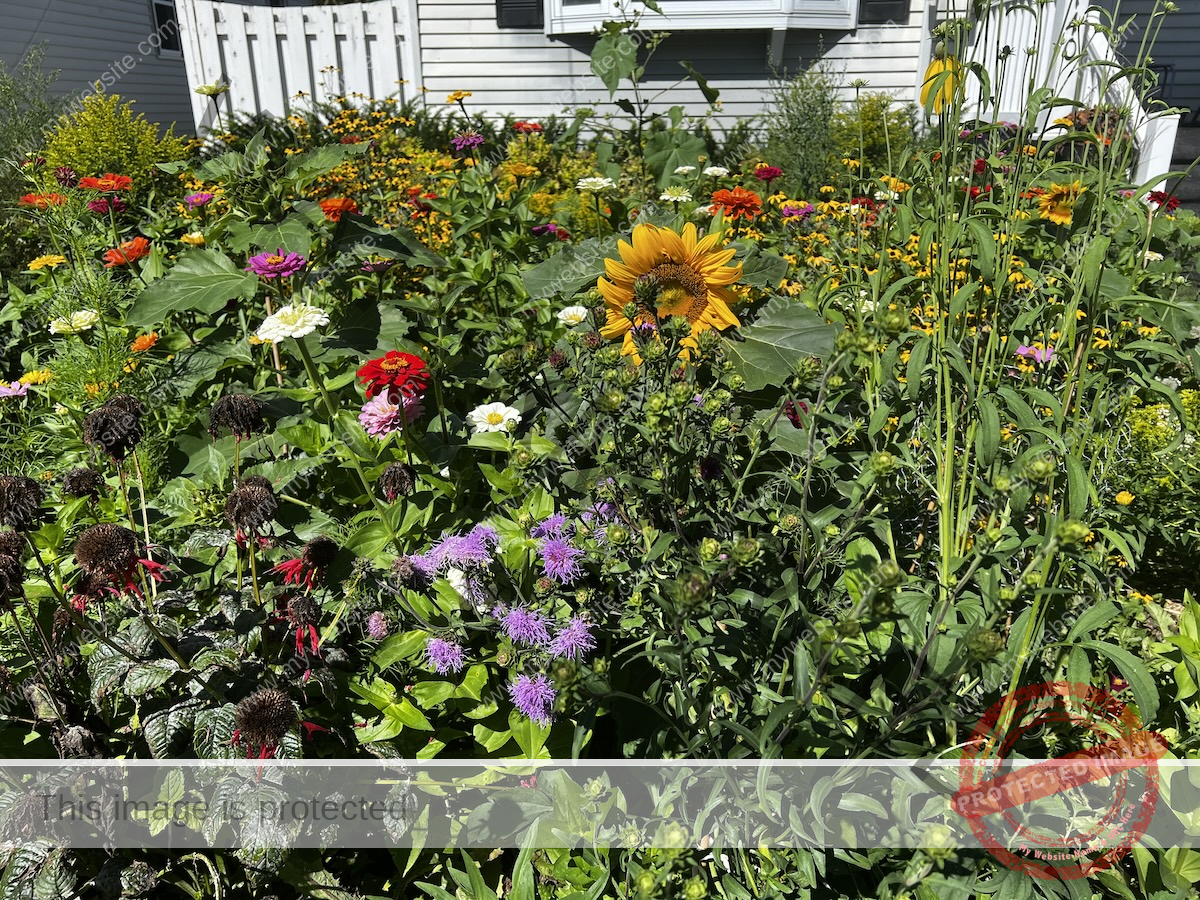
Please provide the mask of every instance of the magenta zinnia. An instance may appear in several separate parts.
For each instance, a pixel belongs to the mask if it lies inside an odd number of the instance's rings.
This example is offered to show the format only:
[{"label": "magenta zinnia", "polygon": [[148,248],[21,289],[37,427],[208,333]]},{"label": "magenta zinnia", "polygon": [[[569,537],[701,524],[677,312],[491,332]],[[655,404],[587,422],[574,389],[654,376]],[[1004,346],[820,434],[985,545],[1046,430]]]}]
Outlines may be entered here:
[{"label": "magenta zinnia", "polygon": [[263,278],[287,277],[294,274],[304,268],[306,261],[299,253],[285,253],[281,248],[274,253],[265,252],[249,258],[245,269]]}]

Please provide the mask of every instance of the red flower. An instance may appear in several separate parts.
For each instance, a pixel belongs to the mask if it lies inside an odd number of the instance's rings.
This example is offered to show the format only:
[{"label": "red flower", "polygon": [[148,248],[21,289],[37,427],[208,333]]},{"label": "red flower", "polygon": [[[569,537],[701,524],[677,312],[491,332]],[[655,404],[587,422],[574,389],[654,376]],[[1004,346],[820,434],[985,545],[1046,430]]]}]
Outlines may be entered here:
[{"label": "red flower", "polygon": [[977,158],[974,163],[973,170],[975,174],[982,174],[986,171],[987,167],[986,159],[982,158]]},{"label": "red flower", "polygon": [[127,176],[111,173],[98,177],[84,177],[79,180],[78,187],[106,192],[112,192],[129,190],[132,186],[132,179]]},{"label": "red flower", "polygon": [[31,193],[22,196],[18,201],[18,205],[22,207],[28,207],[40,209],[45,209],[50,206],[60,206],[66,202],[66,197],[57,193],[39,194]]},{"label": "red flower", "polygon": [[543,127],[538,123],[523,121],[518,121],[513,124],[513,129],[519,133],[527,134],[530,133],[539,133],[543,131]]},{"label": "red flower", "polygon": [[1148,196],[1148,200],[1162,210],[1168,213],[1173,212],[1179,207],[1180,203],[1178,198],[1163,191],[1153,191]]},{"label": "red flower", "polygon": [[803,415],[807,415],[809,408],[807,404],[803,401],[795,401],[788,399],[785,404],[784,411],[786,416],[793,427],[798,429],[803,427]]},{"label": "red flower", "polygon": [[426,193],[422,194],[422,188],[415,186],[408,189],[409,200],[408,201],[418,213],[427,213],[433,210],[429,204],[423,202],[422,198],[427,199],[436,199],[437,195],[433,193]]},{"label": "red flower", "polygon": [[346,198],[329,198],[318,202],[328,221],[338,222],[344,213],[357,213],[359,210],[356,203],[352,199]]},{"label": "red flower", "polygon": [[753,219],[761,210],[761,198],[755,193],[739,186],[731,190],[723,189],[716,191],[712,196],[713,203],[710,207],[711,212],[716,213],[719,209],[723,209],[725,215],[732,220],[742,217]]},{"label": "red flower", "polygon": [[362,138],[360,136],[353,134],[343,136],[340,140],[340,144],[356,144],[361,142]]},{"label": "red flower", "polygon": [[982,187],[976,186],[970,186],[969,188],[965,188],[962,190],[969,192],[971,199],[976,201],[982,195],[991,191],[991,185],[987,185]]},{"label": "red flower", "polygon": [[755,177],[762,181],[766,182],[769,188],[772,182],[783,174],[782,170],[778,167],[762,165],[756,168],[754,173]]},{"label": "red flower", "polygon": [[140,236],[124,242],[117,248],[108,250],[104,255],[106,263],[106,269],[128,264],[143,258],[149,254],[151,245],[149,240]]},{"label": "red flower", "polygon": [[365,396],[368,400],[385,388],[395,388],[407,396],[413,396],[426,390],[429,382],[429,371],[424,361],[409,353],[394,350],[386,353],[384,357],[370,361],[358,369],[357,373],[361,381],[367,384]]}]

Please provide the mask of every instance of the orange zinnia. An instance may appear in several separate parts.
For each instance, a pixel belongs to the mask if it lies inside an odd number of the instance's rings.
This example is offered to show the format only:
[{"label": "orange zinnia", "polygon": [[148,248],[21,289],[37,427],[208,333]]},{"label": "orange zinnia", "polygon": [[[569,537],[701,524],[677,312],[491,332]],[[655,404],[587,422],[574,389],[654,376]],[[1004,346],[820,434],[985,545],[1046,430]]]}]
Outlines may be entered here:
[{"label": "orange zinnia", "polygon": [[745,189],[739,186],[731,190],[725,189],[716,191],[712,197],[713,203],[709,211],[715,214],[719,209],[723,209],[725,215],[732,220],[742,217],[752,219],[761,212],[761,198],[754,192]]},{"label": "orange zinnia", "polygon": [[18,205],[24,207],[34,207],[40,209],[45,209],[49,206],[59,206],[66,202],[66,197],[58,193],[39,194],[31,193],[22,196],[18,201]]},{"label": "orange zinnia", "polygon": [[140,236],[124,242],[117,248],[108,250],[104,255],[106,263],[106,268],[110,268],[131,263],[148,255],[150,251],[150,240]]},{"label": "orange zinnia", "polygon": [[104,192],[112,192],[128,190],[132,187],[132,179],[127,176],[111,173],[107,173],[99,177],[86,177],[79,179],[78,188],[98,190]]},{"label": "orange zinnia", "polygon": [[356,204],[352,199],[346,198],[329,198],[318,202],[328,221],[338,222],[344,213],[358,213],[358,208]]},{"label": "orange zinnia", "polygon": [[130,348],[132,352],[144,352],[154,347],[160,337],[156,332],[149,332],[151,333],[139,335],[131,344]]}]

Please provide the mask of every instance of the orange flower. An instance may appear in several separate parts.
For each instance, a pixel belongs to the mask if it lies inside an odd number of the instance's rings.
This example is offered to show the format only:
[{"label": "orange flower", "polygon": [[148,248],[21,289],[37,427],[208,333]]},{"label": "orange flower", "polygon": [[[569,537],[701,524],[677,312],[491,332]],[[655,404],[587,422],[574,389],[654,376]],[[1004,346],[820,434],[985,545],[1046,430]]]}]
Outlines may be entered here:
[{"label": "orange flower", "polygon": [[150,241],[140,236],[124,242],[117,248],[108,250],[104,255],[106,263],[106,268],[110,268],[131,263],[148,255],[150,251]]},{"label": "orange flower", "polygon": [[140,335],[131,343],[130,348],[132,352],[143,352],[148,350],[155,346],[159,338],[158,332],[152,332]]},{"label": "orange flower", "polygon": [[346,198],[329,198],[318,202],[328,221],[338,222],[344,213],[357,213],[358,209],[357,204],[352,199]]},{"label": "orange flower", "polygon": [[742,217],[753,219],[761,210],[761,198],[755,192],[749,191],[739,186],[731,190],[725,189],[716,191],[712,197],[713,203],[709,210],[715,214],[718,210],[723,208],[724,214],[732,220]]},{"label": "orange flower", "polygon": [[18,201],[18,205],[24,207],[31,207],[41,209],[45,209],[49,206],[59,206],[66,202],[66,197],[58,193],[39,194],[31,193],[22,196]]},{"label": "orange flower", "polygon": [[132,186],[132,179],[127,176],[110,173],[98,177],[86,177],[79,179],[78,188],[98,190],[104,192],[112,192],[129,190]]}]

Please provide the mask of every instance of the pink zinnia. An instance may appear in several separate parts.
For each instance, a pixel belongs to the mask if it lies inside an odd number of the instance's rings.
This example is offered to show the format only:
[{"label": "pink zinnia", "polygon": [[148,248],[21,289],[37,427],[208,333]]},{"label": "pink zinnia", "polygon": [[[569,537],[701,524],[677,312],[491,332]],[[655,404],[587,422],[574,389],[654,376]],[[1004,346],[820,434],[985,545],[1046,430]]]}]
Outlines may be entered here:
[{"label": "pink zinnia", "polygon": [[359,416],[360,423],[366,432],[373,437],[384,438],[417,420],[425,412],[421,395],[408,396],[396,391],[390,391],[379,395],[365,404]]},{"label": "pink zinnia", "polygon": [[274,253],[264,252],[248,259],[246,270],[265,278],[287,277],[294,274],[304,268],[306,261],[299,253],[289,253],[285,255],[281,248]]}]

